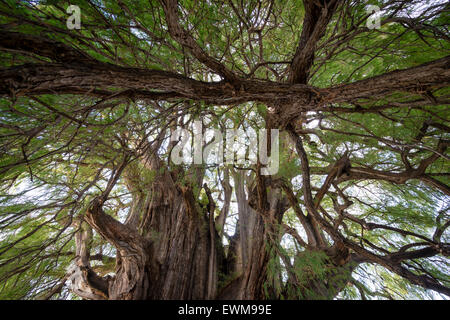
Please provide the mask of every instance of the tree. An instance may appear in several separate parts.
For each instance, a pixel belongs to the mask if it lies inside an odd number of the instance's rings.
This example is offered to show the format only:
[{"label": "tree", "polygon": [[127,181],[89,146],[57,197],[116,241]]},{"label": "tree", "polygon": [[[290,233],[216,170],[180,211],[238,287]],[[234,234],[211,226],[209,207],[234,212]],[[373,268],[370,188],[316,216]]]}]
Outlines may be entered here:
[{"label": "tree", "polygon": [[[449,297],[449,200],[448,111],[450,74],[448,4],[444,1],[403,0],[205,1],[148,0],[23,1],[0,0],[0,109],[0,189],[0,278],[2,299],[234,299],[433,298],[440,293]],[[279,171],[272,175],[261,175],[261,161],[225,165],[173,163],[170,156],[180,142],[170,138],[177,128],[189,129],[195,121],[201,121],[204,129],[279,129]],[[68,29],[68,5],[79,6],[81,28]],[[380,17],[380,28],[372,28],[366,21]],[[380,8],[378,16],[367,10],[368,2]],[[212,142],[202,141],[204,149]]]}]

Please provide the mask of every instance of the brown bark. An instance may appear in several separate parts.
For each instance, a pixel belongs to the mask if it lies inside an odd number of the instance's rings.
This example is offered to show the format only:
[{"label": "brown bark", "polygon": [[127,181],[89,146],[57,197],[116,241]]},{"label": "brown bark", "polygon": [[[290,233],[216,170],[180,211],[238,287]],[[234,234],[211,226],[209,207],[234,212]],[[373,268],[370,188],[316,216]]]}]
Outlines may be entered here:
[{"label": "brown bark", "polygon": [[[110,279],[106,298],[111,299],[139,300],[146,299],[211,299],[216,297],[217,284],[220,265],[217,260],[221,253],[216,247],[219,242],[213,219],[214,207],[212,203],[203,208],[198,202],[192,184],[177,182],[177,171],[161,170],[161,162],[154,156],[144,163],[144,170],[157,170],[161,172],[152,180],[149,189],[138,189],[143,186],[133,185],[133,175],[125,172],[128,187],[134,192],[133,204],[124,225],[105,213],[101,208],[101,200],[96,200],[86,215],[86,221],[108,241],[117,248],[117,256],[115,277]],[[84,283],[94,290],[95,284]],[[90,295],[89,299],[96,298]]]},{"label": "brown bark", "polygon": [[[58,94],[80,94],[103,97],[128,97],[138,99],[188,99],[224,105],[253,101],[265,102],[276,107],[272,114],[272,126],[283,128],[302,113],[330,103],[354,102],[364,98],[374,98],[398,92],[425,92],[433,88],[446,87],[450,82],[449,56],[422,65],[392,72],[348,84],[344,84],[328,88],[318,88],[303,84],[291,84],[259,80],[241,79],[232,81],[208,82],[197,81],[181,75],[165,71],[124,67],[96,61],[63,44],[43,38],[32,36],[23,36],[15,32],[2,31],[0,38],[3,47],[47,57],[58,63],[28,64],[2,69],[0,77],[0,95],[18,96],[23,95],[27,96],[47,93]],[[69,60],[63,60],[68,55]],[[111,91],[118,88],[121,90]]]},{"label": "brown bark", "polygon": [[302,31],[294,57],[290,66],[289,81],[291,83],[307,83],[309,71],[314,61],[314,55],[317,42],[323,37],[327,26],[335,11],[338,5],[339,1],[333,0],[322,1],[304,0],[305,14],[305,18],[303,21]]},{"label": "brown bark", "polygon": [[[215,251],[211,254],[215,239],[211,238],[210,226],[208,222],[207,212],[196,203],[193,191],[190,187],[178,188],[169,180],[173,179],[166,173],[163,181],[157,182],[153,185],[144,213],[140,229],[143,235],[148,239],[152,239],[152,244],[149,249],[149,254],[155,270],[149,290],[149,299],[211,299],[216,295],[211,289],[216,287],[217,279],[216,261],[217,257]],[[216,237],[215,228],[212,234]]]}]

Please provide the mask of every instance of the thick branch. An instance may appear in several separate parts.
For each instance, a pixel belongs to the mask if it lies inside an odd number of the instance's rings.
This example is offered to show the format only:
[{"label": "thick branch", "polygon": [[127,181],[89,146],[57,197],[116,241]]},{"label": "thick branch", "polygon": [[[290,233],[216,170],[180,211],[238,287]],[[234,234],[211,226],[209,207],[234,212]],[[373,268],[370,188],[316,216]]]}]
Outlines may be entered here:
[{"label": "thick branch", "polygon": [[340,102],[348,102],[363,98],[370,98],[383,97],[396,91],[403,92],[411,92],[415,93],[426,92],[426,88],[435,87],[435,88],[448,86],[450,82],[450,56],[449,56],[414,67],[402,70],[398,70],[348,84],[344,84],[332,87],[327,90],[328,94],[324,96],[323,102],[331,101],[335,103]]}]

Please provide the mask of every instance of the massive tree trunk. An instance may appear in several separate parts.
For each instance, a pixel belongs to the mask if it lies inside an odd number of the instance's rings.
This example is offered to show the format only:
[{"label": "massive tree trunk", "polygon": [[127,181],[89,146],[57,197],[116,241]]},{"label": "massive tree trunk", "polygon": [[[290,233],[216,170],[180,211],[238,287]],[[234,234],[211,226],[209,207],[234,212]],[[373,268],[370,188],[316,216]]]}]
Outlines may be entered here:
[{"label": "massive tree trunk", "polygon": [[153,299],[209,299],[214,298],[217,284],[217,254],[214,246],[217,235],[214,229],[210,230],[207,213],[196,201],[193,191],[190,187],[179,188],[166,176],[166,180],[159,181],[154,183],[151,191],[147,196],[143,209],[143,218],[139,228],[144,236],[151,241],[148,253],[150,266],[154,272],[149,284],[148,298]]}]

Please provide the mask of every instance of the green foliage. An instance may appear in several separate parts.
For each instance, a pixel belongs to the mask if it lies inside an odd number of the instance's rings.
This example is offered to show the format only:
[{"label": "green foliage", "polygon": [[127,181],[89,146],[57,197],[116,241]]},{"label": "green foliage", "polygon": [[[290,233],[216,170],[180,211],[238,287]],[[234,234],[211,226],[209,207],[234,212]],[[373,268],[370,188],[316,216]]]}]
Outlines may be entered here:
[{"label": "green foliage", "polygon": [[[50,93],[28,97],[14,94],[0,98],[0,299],[33,299],[55,286],[65,275],[75,255],[74,221],[82,218],[94,198],[104,191],[115,169],[129,160],[104,206],[104,212],[122,221],[138,199],[148,206],[152,199],[152,186],[168,177],[178,186],[190,186],[202,214],[209,200],[204,190],[196,184],[197,180],[208,183],[219,211],[223,203],[223,180],[226,167],[174,165],[169,161],[169,131],[177,125],[188,127],[194,119],[201,119],[207,128],[265,128],[273,107],[259,102],[249,102],[228,106],[196,101],[135,100],[129,90],[118,83],[106,98]],[[419,105],[424,100],[448,101],[449,87],[424,91],[392,92],[384,96],[333,105],[321,104],[302,113],[304,118],[299,126],[311,169],[313,197],[324,183],[327,172],[345,153],[353,166],[395,174],[405,172],[405,151],[411,168],[418,168],[423,161],[435,154],[438,143],[449,138],[448,125],[449,109],[447,104],[434,102]],[[31,1],[6,0],[0,3],[0,26],[8,30],[58,41],[99,61],[124,67],[166,71],[206,82],[217,82],[221,79],[170,36],[163,8],[157,0]],[[386,7],[388,1],[352,1],[347,13],[340,10],[331,21],[317,46],[307,85],[323,88],[352,82],[419,65],[448,55],[448,9],[433,15],[433,1],[415,1],[400,10],[400,17],[415,16],[418,4],[428,9],[429,17],[420,14],[414,27],[395,21],[384,23],[379,30],[368,31],[360,21],[365,19],[367,3]],[[179,0],[180,23],[192,36],[205,53],[245,79],[285,82],[303,27],[305,9],[302,1],[203,1]],[[380,256],[422,240],[387,229],[363,230],[359,219],[431,238],[448,220],[448,195],[416,179],[395,183],[377,179],[357,179],[338,183],[352,205],[345,210],[355,218],[335,227],[347,238]],[[346,268],[335,268],[324,251],[304,249],[293,237],[276,246],[267,243],[269,260],[263,289],[268,298],[333,298],[335,287],[345,288],[338,298],[435,298],[430,293],[379,267],[362,263],[350,276]],[[282,132],[280,140],[280,170],[267,184],[283,181],[292,187],[299,207],[307,216],[300,161],[289,137]],[[442,254],[429,259],[408,260],[414,272],[424,271],[448,286],[449,264]],[[0,68],[32,63],[53,63],[50,59],[19,51],[0,50]],[[445,152],[427,167],[424,173],[433,178],[435,184],[450,185],[448,156]],[[330,216],[325,218],[333,225],[340,217],[335,208],[343,199],[332,185],[320,205]],[[82,29],[69,32],[66,27],[68,4],[81,6]],[[287,209],[282,221],[306,239],[306,233],[293,209]],[[115,254],[113,248],[95,232],[91,251]],[[239,170],[249,171],[244,182],[248,197],[254,186],[254,168],[246,162]],[[219,290],[240,275],[219,273]],[[104,260],[95,266],[103,275],[113,270],[113,262]],[[162,235],[152,229],[148,234],[156,244]],[[419,139],[422,126],[434,122]],[[450,243],[448,232],[442,235],[441,243]],[[230,215],[238,210],[233,196]],[[160,168],[151,161],[158,157]],[[68,298],[67,291],[56,297]],[[274,188],[268,185],[269,197]],[[385,15],[394,11],[390,6]]]}]

